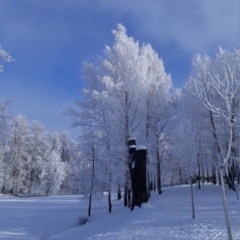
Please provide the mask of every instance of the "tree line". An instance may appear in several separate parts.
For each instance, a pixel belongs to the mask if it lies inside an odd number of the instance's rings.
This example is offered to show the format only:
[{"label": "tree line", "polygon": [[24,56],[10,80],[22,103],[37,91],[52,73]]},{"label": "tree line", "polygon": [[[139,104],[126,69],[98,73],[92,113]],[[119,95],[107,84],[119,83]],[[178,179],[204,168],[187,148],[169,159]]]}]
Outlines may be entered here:
[{"label": "tree line", "polygon": [[36,121],[29,123],[25,117],[21,115],[15,116],[11,116],[9,109],[10,101],[2,101],[0,104],[0,165],[0,193],[10,193],[17,196],[33,196],[59,194],[69,194],[78,193],[78,168],[79,154],[76,142],[70,140],[67,131],[61,134],[57,133],[51,133],[45,132],[44,127],[40,122]]}]

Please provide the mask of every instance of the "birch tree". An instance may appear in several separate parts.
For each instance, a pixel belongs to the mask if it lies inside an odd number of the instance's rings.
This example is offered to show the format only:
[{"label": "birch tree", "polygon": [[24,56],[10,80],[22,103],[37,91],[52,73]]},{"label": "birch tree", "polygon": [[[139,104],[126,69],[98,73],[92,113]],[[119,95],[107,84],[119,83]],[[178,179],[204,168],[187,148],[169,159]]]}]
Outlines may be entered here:
[{"label": "birch tree", "polygon": [[192,212],[192,218],[195,219],[195,206],[194,201],[193,182],[195,181],[196,177],[198,150],[199,152],[198,139],[198,132],[197,123],[194,118],[191,118],[187,113],[189,109],[189,103],[187,103],[183,97],[180,102],[179,106],[179,115],[176,121],[177,121],[175,127],[173,131],[172,146],[175,149],[172,149],[173,153],[180,163],[181,168],[180,171],[184,172],[190,185]]},{"label": "birch tree", "polygon": [[[94,142],[93,146],[94,150],[94,155],[91,149],[91,158],[85,158],[87,159],[91,159],[90,162],[94,162],[94,166],[96,163],[96,155],[99,155],[99,151],[105,155],[101,157],[102,161],[98,157],[98,163],[101,162],[101,169],[103,165],[107,173],[108,179],[105,179],[105,174],[99,174],[99,178],[100,178],[107,183],[109,197],[108,195],[109,212],[113,211],[112,210],[111,196],[112,180],[112,158],[111,154],[112,142],[113,135],[111,130],[110,130],[113,124],[111,119],[111,115],[112,111],[108,102],[108,95],[103,90],[102,84],[98,79],[100,75],[99,71],[91,64],[84,63],[83,68],[84,78],[87,83],[88,88],[84,89],[85,101],[77,101],[77,107],[69,109],[66,115],[70,115],[74,121],[73,126],[77,127],[81,127],[82,131],[81,139],[85,138],[90,140],[90,142],[92,141],[89,135],[94,136]],[[80,142],[84,145],[87,146],[85,140]],[[104,156],[107,161],[104,161]],[[93,179],[90,180],[92,183]]]},{"label": "birch tree", "polygon": [[129,138],[132,137],[139,127],[141,123],[139,116],[140,101],[140,97],[138,93],[138,89],[141,89],[139,85],[140,74],[139,53],[139,44],[132,38],[127,36],[126,30],[123,25],[119,24],[116,30],[112,31],[115,38],[115,41],[112,48],[108,46],[105,47],[105,57],[103,61],[104,73],[102,80],[110,96],[111,101],[114,105],[114,119],[116,126],[117,144],[121,144],[122,152],[120,152],[122,160],[125,165],[125,178],[124,205],[130,207],[131,201],[130,197],[131,187],[129,166],[128,143]]},{"label": "birch tree", "polygon": [[[224,208],[226,220],[228,235],[229,239],[232,239],[231,226],[229,218],[227,202],[224,186],[225,187],[223,175],[228,172],[229,166],[232,162],[232,158],[234,157],[233,151],[234,141],[234,129],[236,125],[239,120],[239,115],[236,110],[236,106],[238,106],[240,98],[239,92],[240,80],[240,52],[238,48],[233,52],[226,51],[220,48],[217,54],[215,59],[213,59],[209,76],[208,89],[210,89],[216,94],[217,98],[208,99],[209,92],[198,79],[194,78],[194,71],[192,76],[195,81],[195,84],[198,95],[205,107],[210,110],[214,114],[213,117],[214,118],[220,117],[223,125],[225,126],[226,132],[226,147],[221,148],[222,152],[218,166],[220,172],[221,182],[223,192]],[[200,55],[196,55],[193,60],[196,72],[198,66],[201,67],[204,62],[204,58]]]},{"label": "birch tree", "polygon": [[148,151],[147,158],[147,175],[148,193],[150,197],[150,191],[154,176],[153,175],[153,168],[156,168],[157,176],[157,186],[159,194],[161,193],[161,162],[163,154],[165,147],[166,140],[166,136],[164,133],[166,129],[168,120],[169,120],[171,113],[170,95],[170,91],[172,87],[171,76],[167,74],[164,67],[163,60],[159,58],[157,53],[153,49],[150,44],[145,44],[140,48],[141,77],[140,79],[142,87],[141,88],[141,95],[143,98],[142,105],[142,115],[144,116],[143,121],[145,124],[141,126],[145,131],[145,136],[140,136],[145,140]]}]

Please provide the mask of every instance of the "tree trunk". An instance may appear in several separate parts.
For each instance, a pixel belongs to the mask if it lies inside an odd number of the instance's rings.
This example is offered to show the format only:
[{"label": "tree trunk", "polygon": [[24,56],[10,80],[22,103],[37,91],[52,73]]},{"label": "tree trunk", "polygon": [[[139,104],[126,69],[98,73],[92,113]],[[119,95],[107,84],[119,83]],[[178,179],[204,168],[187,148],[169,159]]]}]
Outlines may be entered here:
[{"label": "tree trunk", "polygon": [[162,193],[161,182],[161,168],[160,161],[158,158],[157,163],[157,184],[158,194],[161,194]]},{"label": "tree trunk", "polygon": [[212,174],[212,182],[215,186],[217,182],[216,170],[214,166],[213,165]]},{"label": "tree trunk", "polygon": [[147,174],[146,172],[147,180],[147,190],[148,198],[152,197],[151,196],[152,187],[151,186],[152,184],[150,180],[150,172],[148,168],[149,166],[149,160],[147,160]]},{"label": "tree trunk", "polygon": [[109,208],[108,209],[110,214],[112,212],[112,208],[111,197],[111,188],[108,193],[108,204]]},{"label": "tree trunk", "polygon": [[118,184],[117,193],[117,198],[119,201],[122,197],[121,192],[121,188],[120,184]]},{"label": "tree trunk", "polygon": [[[151,116],[150,118],[150,116],[151,114],[149,110],[150,100],[148,96],[147,101],[147,108],[146,125],[146,145],[148,149],[149,143],[149,135],[150,121]],[[151,196],[151,191],[152,191],[151,189],[150,174],[149,168],[150,164],[149,156],[147,154],[147,164],[146,168],[147,170],[146,174],[147,178],[147,190],[148,198],[152,197]]]},{"label": "tree trunk", "polygon": [[128,191],[127,182],[125,182],[124,193],[124,207],[127,207],[128,205],[128,200],[127,195]]},{"label": "tree trunk", "polygon": [[129,153],[129,140],[130,136],[129,131],[129,98],[128,93],[129,92],[125,91],[125,96],[124,104],[125,108],[124,117],[124,129],[125,147],[125,176],[126,178],[124,196],[124,204],[125,208],[126,206],[130,207],[131,205],[131,179],[129,165],[130,158]]},{"label": "tree trunk", "polygon": [[91,215],[92,198],[94,183],[94,179],[95,163],[95,151],[94,147],[95,147],[93,143],[92,152],[92,174],[91,183],[89,197],[88,215],[89,218]]},{"label": "tree trunk", "polygon": [[179,176],[180,184],[182,185],[183,184],[182,173],[180,166],[179,169]]},{"label": "tree trunk", "polygon": [[226,196],[226,192],[224,180],[224,176],[223,178],[224,172],[223,174],[224,169],[220,169],[220,174],[222,190],[223,197],[223,201],[225,217],[227,230],[228,235],[228,239],[230,240],[234,239],[232,238],[231,225],[229,215],[227,200]]},{"label": "tree trunk", "polygon": [[132,207],[131,206],[131,201],[132,203],[131,198],[131,191],[132,190],[128,189],[128,196],[127,194],[128,202],[128,208]]},{"label": "tree trunk", "polygon": [[171,181],[170,179],[171,185],[172,186],[174,186],[173,181],[173,176],[171,176]]},{"label": "tree trunk", "polygon": [[198,160],[198,165],[197,163],[198,167],[198,172],[197,177],[198,185],[198,189],[201,189],[201,171],[200,158],[200,154],[197,154]]},{"label": "tree trunk", "polygon": [[5,161],[5,157],[4,160],[4,171],[3,175],[4,173],[3,178],[2,193],[4,194],[5,193],[6,185],[7,176],[7,172],[5,164],[6,164]]},{"label": "tree trunk", "polygon": [[157,172],[157,185],[158,193],[160,194],[162,193],[161,182],[161,159],[159,151],[159,150],[158,148],[156,152],[157,170],[156,168]]},{"label": "tree trunk", "polygon": [[237,199],[238,201],[239,199],[239,188],[238,183],[239,185],[238,181],[239,177],[239,171],[237,168],[236,174],[236,178],[234,182],[235,186],[236,193]]},{"label": "tree trunk", "polygon": [[91,210],[92,196],[92,192],[90,192],[89,199],[88,213],[88,217],[92,216],[91,215]]},{"label": "tree trunk", "polygon": [[[112,211],[112,207],[111,198],[111,194],[112,178],[112,160],[110,156],[109,161],[109,185],[108,198],[108,202],[109,207],[108,209],[110,214]],[[110,145],[108,142],[108,151],[110,151]]]},{"label": "tree trunk", "polygon": [[130,183],[127,181],[126,180],[124,191],[124,207],[129,207],[130,209],[131,203],[131,188],[129,186]]},{"label": "tree trunk", "polygon": [[190,184],[191,194],[191,198],[192,212],[192,218],[195,219],[195,210],[194,199],[193,186],[192,182],[193,180],[191,176],[190,180]]},{"label": "tree trunk", "polygon": [[[111,166],[110,168],[109,179],[109,183],[108,198],[108,208],[110,214],[112,211],[111,195],[111,187],[112,181]],[[111,161],[110,159],[110,163],[111,165]]]},{"label": "tree trunk", "polygon": [[202,184],[203,194],[204,192],[204,188],[205,180],[206,180],[204,168],[203,163],[201,164],[202,178]]},{"label": "tree trunk", "polygon": [[207,166],[207,171],[206,172],[207,178],[206,176],[207,180],[207,183],[211,182],[210,181],[209,168]]},{"label": "tree trunk", "polygon": [[136,156],[136,140],[134,139],[129,139],[128,142],[129,157],[128,164],[130,174],[132,195],[130,199],[130,192],[128,193],[129,201],[129,205],[131,201],[131,210],[133,210],[135,205],[136,199],[136,183],[137,185],[136,178],[136,174],[135,169],[136,159],[135,154]]},{"label": "tree trunk", "polygon": [[234,181],[235,174],[234,172],[234,168],[233,166],[229,168],[228,171],[228,175],[226,177],[226,181],[229,188],[230,189],[234,191],[236,191]]}]

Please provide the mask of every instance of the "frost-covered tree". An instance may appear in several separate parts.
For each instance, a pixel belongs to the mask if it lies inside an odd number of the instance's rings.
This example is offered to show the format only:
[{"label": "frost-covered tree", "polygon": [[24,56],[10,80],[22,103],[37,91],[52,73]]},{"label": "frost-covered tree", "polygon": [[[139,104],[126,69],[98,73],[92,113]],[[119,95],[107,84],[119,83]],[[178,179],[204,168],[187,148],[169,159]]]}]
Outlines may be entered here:
[{"label": "frost-covered tree", "polygon": [[71,140],[68,132],[63,132],[60,136],[60,149],[61,161],[65,163],[65,168],[66,176],[61,186],[61,194],[77,194],[79,191],[78,186],[79,182],[80,160],[81,153],[79,148],[79,144],[76,142]]},{"label": "frost-covered tree", "polygon": [[156,168],[157,177],[157,184],[158,192],[161,193],[161,161],[164,155],[163,153],[166,146],[165,132],[169,119],[171,115],[171,107],[170,92],[172,85],[171,79],[170,75],[165,72],[163,61],[159,58],[157,53],[153,49],[150,44],[146,44],[141,47],[140,52],[140,59],[141,73],[139,94],[142,98],[142,105],[141,109],[143,118],[144,120],[141,126],[145,131],[145,136],[140,134],[140,138],[143,138],[146,144],[148,150],[147,161],[147,174],[148,190],[150,190],[154,178],[153,171],[151,171],[151,168]]},{"label": "frost-covered tree", "polygon": [[43,168],[47,154],[49,150],[49,146],[47,140],[43,124],[37,121],[32,121],[31,126],[30,142],[29,149],[29,165],[30,169],[28,178],[29,184],[28,190],[30,195],[35,195],[35,194],[39,195],[43,194],[40,189],[41,189],[41,181],[40,177],[41,173],[43,170]]},{"label": "frost-covered tree", "polygon": [[188,183],[190,183],[191,194],[192,212],[192,218],[195,219],[195,209],[194,202],[193,185],[192,187],[193,182],[196,178],[197,172],[198,148],[198,130],[195,119],[191,119],[184,111],[185,106],[181,111],[182,115],[179,116],[177,125],[175,127],[173,135],[174,135],[173,142],[172,142],[174,149],[172,149],[174,155],[175,153],[175,158],[179,159],[181,170],[185,174]]},{"label": "frost-covered tree", "polygon": [[[69,114],[74,120],[73,126],[81,126],[82,130],[81,142],[82,148],[82,153],[87,152],[87,156],[92,156],[92,158],[86,157],[86,154],[81,154],[84,159],[84,162],[88,160],[95,163],[95,156],[99,154],[100,151],[102,153],[101,160],[98,158],[98,162],[102,161],[100,167],[104,172],[97,175],[103,181],[105,181],[109,195],[109,212],[111,212],[111,198],[112,176],[111,168],[112,164],[112,160],[110,152],[113,145],[111,144],[112,138],[110,129],[112,125],[110,119],[111,113],[110,115],[111,110],[108,106],[108,100],[107,95],[101,92],[101,83],[96,81],[97,74],[97,70],[90,64],[85,63],[83,67],[84,71],[84,77],[88,84],[89,89],[84,89],[85,99],[83,102],[77,100],[77,108],[68,110],[67,114]],[[94,137],[94,155],[92,151],[93,146],[90,151],[86,151],[85,148],[88,149],[88,144],[86,143],[86,139],[89,139],[89,144],[92,145],[91,140]],[[96,136],[91,138],[88,136],[94,136],[92,135]],[[83,185],[82,188],[86,188]],[[106,180],[106,175],[108,176]],[[94,172],[94,176],[96,175]],[[92,181],[93,179],[89,180]]]},{"label": "frost-covered tree", "polygon": [[[107,187],[108,195],[109,212],[113,211],[112,210],[111,195],[113,184],[117,185],[116,180],[116,175],[112,171],[116,163],[116,157],[114,158],[113,152],[116,148],[115,149],[114,143],[116,139],[113,133],[115,131],[114,116],[114,111],[111,99],[106,91],[103,91],[104,87],[101,83],[95,84],[95,88],[91,89],[85,90],[90,98],[88,103],[94,110],[91,115],[92,119],[91,124],[92,122],[91,129],[98,132],[96,141],[98,148],[99,155],[101,158],[97,160],[101,163],[100,169],[103,170],[98,175],[101,180],[105,182]],[[90,65],[85,65],[84,68],[85,75],[85,79],[89,79],[92,75],[87,74],[91,69],[93,73],[96,72]],[[86,102],[82,106],[86,107]],[[95,77],[99,77],[96,74]],[[87,111],[89,112],[89,108]]]},{"label": "frost-covered tree", "polygon": [[64,133],[60,135],[60,148],[61,160],[64,162],[69,162],[70,160],[70,150],[69,152],[70,144],[71,144],[70,141],[68,132],[64,132]]},{"label": "frost-covered tree", "polygon": [[[128,141],[130,137],[137,137],[140,144],[153,146],[152,142],[154,138],[153,130],[155,125],[155,130],[163,120],[166,119],[164,106],[169,103],[169,94],[171,87],[171,79],[164,69],[163,62],[149,44],[141,46],[133,38],[128,36],[125,27],[119,23],[116,30],[112,30],[114,37],[114,42],[112,47],[108,46],[105,47],[103,56],[99,57],[97,65],[89,64],[84,63],[83,70],[83,75],[87,85],[84,91],[85,99],[81,101],[77,101],[76,107],[67,111],[73,120],[73,125],[83,128],[87,126],[92,127],[97,134],[97,143],[99,156],[99,160],[103,169],[101,179],[107,183],[109,196],[111,196],[111,186],[119,186],[124,187],[124,206],[130,206],[131,202],[131,187],[129,163]],[[147,164],[156,164],[156,161],[153,160]],[[111,209],[111,204],[109,200],[109,209]],[[162,146],[156,146],[158,150]]]},{"label": "frost-covered tree", "polygon": [[[111,181],[111,148],[114,147],[111,135],[114,135],[114,144],[117,146],[118,156],[116,157],[122,164],[122,168],[125,168],[125,205],[127,205],[127,194],[130,190],[130,178],[128,168],[128,140],[132,133],[140,124],[140,120],[137,116],[139,103],[136,98],[137,92],[136,94],[137,84],[140,76],[138,60],[139,48],[138,43],[126,35],[126,30],[122,25],[118,25],[118,29],[113,31],[115,39],[113,47],[105,46],[104,57],[100,58],[98,67],[94,67],[90,65],[84,67],[84,75],[88,83],[89,88],[84,91],[88,99],[84,102],[80,104],[82,111],[81,116],[74,122],[78,124],[81,118],[80,125],[84,125],[85,121],[91,119],[91,123],[101,134],[101,141],[105,142],[105,148],[108,153],[109,165],[109,181]],[[114,133],[111,131],[108,129],[114,129]],[[76,111],[73,116],[77,116]],[[93,80],[95,84],[91,84]]]},{"label": "frost-covered tree", "polygon": [[[209,87],[211,78],[210,75],[212,68],[212,61],[210,57],[206,55],[201,56],[196,54],[192,63],[193,69],[191,74],[187,85],[187,89],[188,93],[192,93],[194,95],[194,99],[192,96],[192,100],[198,107],[198,112],[201,112],[201,117],[198,113],[199,119],[204,119],[204,129],[205,133],[204,140],[204,152],[208,154],[207,158],[210,159],[211,166],[210,169],[210,174],[207,168],[207,175],[211,176],[213,184],[217,182],[218,170],[220,159],[222,155],[222,147],[225,143],[222,145],[222,129],[223,126],[220,126],[222,121],[221,118],[216,118],[214,112],[209,108],[204,107],[201,101],[198,97],[198,93],[196,87],[196,81],[201,82],[201,88],[205,90],[208,101],[217,101],[218,97],[213,89]],[[201,108],[199,105],[200,102]]]},{"label": "frost-covered tree", "polygon": [[50,141],[49,151],[48,152],[44,162],[43,168],[40,175],[41,182],[42,186],[45,190],[47,195],[50,194],[55,194],[59,192],[60,188],[66,177],[65,164],[61,159],[60,148],[59,136],[58,132],[53,134],[49,135]]},{"label": "frost-covered tree", "polygon": [[119,153],[119,157],[125,166],[124,204],[130,206],[131,202],[130,197],[131,186],[129,169],[128,143],[129,138],[133,136],[138,131],[141,124],[140,105],[141,102],[140,93],[141,86],[140,85],[141,72],[140,57],[140,51],[139,44],[132,38],[127,36],[126,30],[123,25],[119,24],[116,30],[112,31],[114,35],[115,39],[114,43],[112,47],[106,46],[105,49],[105,56],[101,60],[103,68],[103,74],[101,79],[109,96],[109,101],[114,112],[113,116],[113,120],[115,124],[115,130],[116,140],[115,144],[118,144],[121,149]]},{"label": "frost-covered tree", "polygon": [[11,118],[10,107],[11,101],[9,100],[5,100],[7,101],[1,101],[0,104],[0,170],[1,168],[0,175],[0,186],[1,192],[5,193],[5,185],[7,181],[7,171],[9,174],[9,167],[7,155],[8,155],[9,149],[8,143],[9,137],[9,123]]},{"label": "frost-covered tree", "polygon": [[229,219],[225,192],[224,188],[225,186],[223,178],[224,172],[232,174],[231,171],[231,167],[236,163],[236,140],[238,136],[236,129],[238,129],[239,115],[238,110],[240,98],[240,51],[238,48],[232,52],[226,51],[220,48],[215,58],[211,60],[211,67],[208,72],[208,84],[206,88],[204,79],[198,78],[198,69],[201,69],[204,65],[206,61],[204,57],[198,54],[193,59],[194,68],[192,76],[198,95],[205,107],[211,111],[213,119],[221,127],[221,131],[216,139],[220,141],[217,142],[217,151],[219,160],[218,163],[218,167],[220,174],[222,184],[225,214],[229,239],[232,239],[231,231],[231,227]]},{"label": "frost-covered tree", "polygon": [[10,148],[11,150],[9,154],[10,156],[9,163],[11,167],[10,178],[11,192],[15,195],[23,194],[27,192],[27,176],[29,176],[30,167],[29,166],[30,161],[29,156],[29,134],[28,123],[25,117],[20,115],[13,118],[11,122]]}]

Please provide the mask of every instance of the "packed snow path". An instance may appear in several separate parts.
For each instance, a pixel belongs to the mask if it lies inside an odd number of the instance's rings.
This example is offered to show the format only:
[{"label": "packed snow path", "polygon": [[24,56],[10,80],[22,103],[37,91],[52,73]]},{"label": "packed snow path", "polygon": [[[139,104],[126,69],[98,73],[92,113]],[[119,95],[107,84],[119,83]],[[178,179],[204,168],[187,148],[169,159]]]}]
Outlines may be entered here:
[{"label": "packed snow path", "polygon": [[[191,217],[190,186],[184,186],[165,188],[162,195],[153,194],[149,203],[144,205],[140,208],[136,208],[132,212],[128,209],[123,207],[122,201],[113,201],[113,214],[107,214],[107,201],[106,196],[95,201],[93,206],[91,219],[84,226],[78,226],[79,219],[87,214],[87,203],[81,200],[79,196],[65,196],[30,198],[17,198],[9,196],[0,196],[0,221],[1,225],[0,230],[0,239],[13,240],[21,239],[50,240],[124,240],[150,240],[154,239],[165,240],[191,240],[196,239],[201,240],[222,240],[227,239],[227,234],[223,210],[222,201],[221,190],[219,186],[206,185],[203,190],[194,189],[196,214],[196,218],[194,221]],[[233,239],[240,239],[240,203],[236,198],[235,192],[228,192],[228,198],[230,217],[233,235]]]}]

